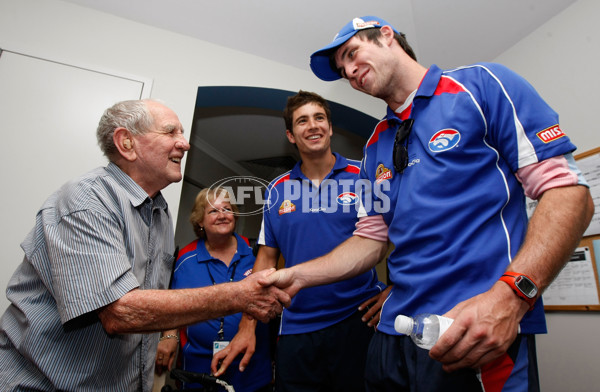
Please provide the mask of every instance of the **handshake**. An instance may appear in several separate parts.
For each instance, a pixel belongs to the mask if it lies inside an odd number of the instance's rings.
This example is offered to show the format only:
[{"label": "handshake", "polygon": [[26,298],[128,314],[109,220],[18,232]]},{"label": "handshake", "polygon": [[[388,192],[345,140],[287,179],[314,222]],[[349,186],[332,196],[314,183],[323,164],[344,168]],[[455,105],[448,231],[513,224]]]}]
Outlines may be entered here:
[{"label": "handshake", "polygon": [[302,287],[294,276],[293,270],[289,268],[278,270],[278,271],[272,268],[256,272],[241,281],[231,284],[233,286],[239,286],[233,289],[232,295],[238,299],[241,311],[263,322],[267,322],[275,317],[282,312],[284,308],[290,305],[291,299]]},{"label": "handshake", "polygon": [[239,282],[246,290],[243,294],[237,293],[231,293],[239,296],[238,300],[245,301],[241,311],[261,321],[266,322],[282,312],[283,308],[290,305],[291,299],[303,288],[327,284],[354,277],[371,269],[384,257],[388,249],[387,241],[380,241],[354,235],[325,255],[290,267],[277,270],[273,268],[256,272]]}]

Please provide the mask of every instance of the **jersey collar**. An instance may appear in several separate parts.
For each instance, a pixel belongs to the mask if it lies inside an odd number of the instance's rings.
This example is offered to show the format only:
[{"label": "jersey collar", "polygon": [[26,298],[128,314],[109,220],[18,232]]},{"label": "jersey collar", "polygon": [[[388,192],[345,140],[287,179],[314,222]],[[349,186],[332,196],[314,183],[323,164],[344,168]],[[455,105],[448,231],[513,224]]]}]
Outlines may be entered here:
[{"label": "jersey collar", "polygon": [[[337,171],[346,169],[348,165],[346,158],[335,152],[332,152],[336,160],[333,168],[332,169],[332,173]],[[299,160],[295,165],[290,172],[290,179],[307,179],[307,177],[303,174],[301,170],[302,160]]]}]

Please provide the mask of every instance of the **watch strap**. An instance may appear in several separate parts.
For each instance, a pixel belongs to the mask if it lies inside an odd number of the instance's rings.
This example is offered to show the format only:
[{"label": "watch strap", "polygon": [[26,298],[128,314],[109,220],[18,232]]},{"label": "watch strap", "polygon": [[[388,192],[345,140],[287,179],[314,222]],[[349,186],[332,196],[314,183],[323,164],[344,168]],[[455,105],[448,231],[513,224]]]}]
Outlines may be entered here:
[{"label": "watch strap", "polygon": [[537,299],[537,295],[531,298],[527,296],[517,287],[516,283],[516,279],[521,276],[527,277],[526,278],[537,287],[537,285],[532,278],[527,275],[510,271],[506,271],[500,278],[499,280],[504,282],[508,284],[516,295],[521,299],[526,302],[529,306],[529,312],[534,308],[534,305]]}]

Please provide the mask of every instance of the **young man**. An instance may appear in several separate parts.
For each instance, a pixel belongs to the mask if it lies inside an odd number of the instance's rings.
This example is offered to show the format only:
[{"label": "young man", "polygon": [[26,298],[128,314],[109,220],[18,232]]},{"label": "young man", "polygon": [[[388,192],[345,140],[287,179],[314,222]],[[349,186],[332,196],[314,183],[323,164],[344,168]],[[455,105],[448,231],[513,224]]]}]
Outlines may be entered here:
[{"label": "young man", "polygon": [[[570,156],[575,147],[558,126],[558,116],[525,80],[499,64],[478,64],[446,71],[420,66],[402,34],[378,17],[356,18],[342,28],[332,43],[311,55],[311,69],[322,80],[346,78],[355,89],[384,100],[388,105],[386,117],[378,124],[366,145],[360,175],[391,200],[391,210],[381,213],[371,210],[361,216],[355,235],[323,258],[275,273],[264,282],[277,284],[292,294],[303,288],[344,279],[371,268],[385,251],[387,236],[395,247],[388,260],[392,290],[385,303],[378,328],[370,346],[366,376],[369,391],[488,391],[538,391],[534,334],[546,332],[543,307],[539,297],[567,261],[593,215],[593,203],[586,184]],[[412,315],[423,312],[444,314],[455,321],[430,352],[418,348],[407,338],[394,331],[394,318],[399,314]],[[525,195],[540,201],[530,221],[526,221]],[[376,186],[388,182],[387,188]]]},{"label": "young man", "polygon": [[258,278],[267,275],[267,271],[238,282],[197,289],[167,290],[174,258],[174,239],[171,215],[160,191],[171,183],[181,180],[181,159],[190,147],[184,136],[181,123],[173,111],[155,100],[121,101],[105,111],[96,130],[99,146],[110,161],[107,167],[98,168],[65,185],[47,199],[37,215],[35,227],[21,244],[26,256],[7,285],[7,297],[11,303],[0,320],[0,391],[96,391],[101,390],[152,391],[154,362],[160,331],[243,311],[265,320],[281,311],[281,303],[289,304],[289,296],[281,291],[267,290],[257,283]]},{"label": "young man", "polygon": [[[262,227],[258,242],[261,246],[253,270],[258,271],[276,266],[279,256],[283,256],[287,268],[324,254],[352,235],[357,219],[359,162],[347,159],[331,151],[330,142],[333,133],[329,106],[326,100],[314,93],[301,91],[288,99],[284,114],[288,140],[297,146],[301,159],[292,170],[273,180],[266,191],[268,203],[264,211]],[[275,376],[277,392],[296,391],[364,391],[364,371],[367,347],[374,331],[372,327],[376,322],[385,286],[379,282],[374,268],[345,281],[305,290],[297,295],[282,314],[276,353]],[[223,363],[217,373],[218,376],[241,351],[247,353],[241,362],[242,367],[248,362],[254,346],[253,327],[248,319],[244,318],[237,336],[224,352],[217,354],[213,360],[213,371],[224,357]],[[376,304],[366,312],[358,310],[372,303]]]}]

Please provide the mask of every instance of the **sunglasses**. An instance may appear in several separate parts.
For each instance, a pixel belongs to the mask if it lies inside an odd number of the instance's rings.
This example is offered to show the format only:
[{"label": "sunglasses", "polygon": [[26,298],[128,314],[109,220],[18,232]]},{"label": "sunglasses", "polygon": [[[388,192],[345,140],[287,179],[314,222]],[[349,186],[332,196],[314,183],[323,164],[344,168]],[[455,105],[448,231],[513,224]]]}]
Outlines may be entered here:
[{"label": "sunglasses", "polygon": [[393,149],[393,158],[395,171],[399,173],[403,173],[404,169],[408,166],[408,160],[409,156],[407,143],[408,137],[411,131],[414,120],[410,118],[403,121],[400,125],[395,136],[395,139]]}]

